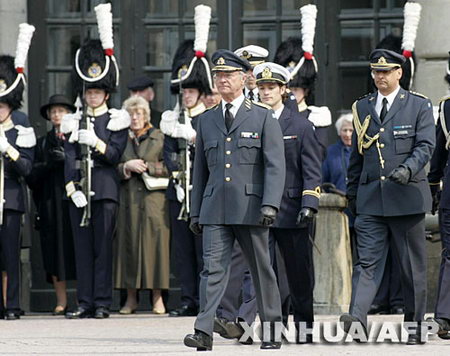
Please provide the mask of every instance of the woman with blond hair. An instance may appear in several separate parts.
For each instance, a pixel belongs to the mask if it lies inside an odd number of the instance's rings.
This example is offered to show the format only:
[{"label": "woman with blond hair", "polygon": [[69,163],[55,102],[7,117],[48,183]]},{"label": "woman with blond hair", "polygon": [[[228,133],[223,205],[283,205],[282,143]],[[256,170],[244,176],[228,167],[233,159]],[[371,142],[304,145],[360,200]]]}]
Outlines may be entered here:
[{"label": "woman with blond hair", "polygon": [[165,314],[165,308],[160,291],[169,288],[169,234],[167,207],[164,190],[167,185],[168,172],[163,162],[163,151],[164,135],[160,130],[153,127],[150,122],[150,109],[148,103],[142,97],[133,96],[124,101],[124,108],[130,113],[131,121],[127,145],[118,168],[121,177],[120,202],[117,231],[114,245],[115,277],[115,288],[127,289],[127,301],[120,311],[121,315],[134,313],[138,305],[137,294],[138,289],[153,289],[153,312],[157,314]]}]

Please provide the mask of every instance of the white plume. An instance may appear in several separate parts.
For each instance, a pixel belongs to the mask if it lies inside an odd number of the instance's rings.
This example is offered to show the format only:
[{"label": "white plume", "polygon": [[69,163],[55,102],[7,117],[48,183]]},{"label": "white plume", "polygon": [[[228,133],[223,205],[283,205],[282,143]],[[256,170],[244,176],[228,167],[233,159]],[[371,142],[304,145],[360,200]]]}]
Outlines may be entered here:
[{"label": "white plume", "polygon": [[110,49],[114,48],[113,37],[113,18],[111,8],[111,3],[101,4],[97,5],[94,9],[96,13],[99,34],[103,49]]},{"label": "white plume", "polygon": [[302,47],[303,51],[313,53],[313,49],[315,32],[317,13],[317,9],[316,5],[310,4],[304,6],[300,8],[301,18]]},{"label": "white plume", "polygon": [[28,52],[33,34],[35,30],[35,27],[26,23],[19,24],[19,33],[17,41],[16,53],[15,58],[15,68],[19,67],[24,68]]},{"label": "white plume", "polygon": [[421,7],[420,3],[407,2],[404,7],[404,22],[402,44],[402,49],[412,52],[414,50],[417,31],[420,19]]},{"label": "white plume", "polygon": [[195,32],[194,51],[206,52],[208,39],[210,22],[211,16],[211,7],[204,5],[199,5],[195,7],[194,23],[195,21]]}]

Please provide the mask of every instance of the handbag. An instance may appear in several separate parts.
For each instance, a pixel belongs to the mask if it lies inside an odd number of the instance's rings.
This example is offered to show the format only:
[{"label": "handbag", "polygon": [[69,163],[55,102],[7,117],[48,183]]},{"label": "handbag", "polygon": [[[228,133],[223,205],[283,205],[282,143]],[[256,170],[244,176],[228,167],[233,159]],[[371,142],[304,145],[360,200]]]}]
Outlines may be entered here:
[{"label": "handbag", "polygon": [[151,191],[167,189],[169,182],[169,178],[155,177],[151,176],[146,172],[145,172],[141,174],[141,175],[147,190]]}]

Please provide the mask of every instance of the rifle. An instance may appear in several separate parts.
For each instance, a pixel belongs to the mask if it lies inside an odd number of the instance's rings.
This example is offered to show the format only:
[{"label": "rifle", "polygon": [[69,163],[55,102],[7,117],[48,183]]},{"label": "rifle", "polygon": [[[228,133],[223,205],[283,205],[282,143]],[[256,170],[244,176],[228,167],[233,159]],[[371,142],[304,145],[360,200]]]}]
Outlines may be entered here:
[{"label": "rifle", "polygon": [[[4,158],[2,153],[0,156],[0,226],[3,225],[3,221],[4,203],[4,172]],[[0,124],[0,137],[5,137],[5,135],[3,125]]]},{"label": "rifle", "polygon": [[[86,145],[80,145],[81,155],[81,162],[80,166],[81,176],[80,184],[87,201],[87,205],[85,206],[80,226],[85,227],[89,226],[91,217],[91,196],[94,194],[91,192],[92,184],[92,173],[93,161],[91,155],[91,149]],[[80,129],[92,130],[92,125],[90,119],[87,114],[87,105],[85,101],[84,101],[82,117],[80,121]],[[83,84],[83,100],[85,96],[85,87]]]},{"label": "rifle", "polygon": [[[178,174],[176,178],[181,185],[185,192],[185,197],[182,203],[179,215],[177,219],[180,220],[188,221],[190,209],[190,197],[189,193],[191,176],[190,178],[190,155],[188,142],[183,138],[178,138],[178,146],[180,150],[180,153],[178,157],[179,161],[179,165],[181,169]],[[183,101],[183,90],[181,85],[182,81],[181,80],[179,85],[180,89],[180,93],[178,99],[179,100],[180,114],[177,121],[181,124],[185,124],[186,123],[184,106]]]}]

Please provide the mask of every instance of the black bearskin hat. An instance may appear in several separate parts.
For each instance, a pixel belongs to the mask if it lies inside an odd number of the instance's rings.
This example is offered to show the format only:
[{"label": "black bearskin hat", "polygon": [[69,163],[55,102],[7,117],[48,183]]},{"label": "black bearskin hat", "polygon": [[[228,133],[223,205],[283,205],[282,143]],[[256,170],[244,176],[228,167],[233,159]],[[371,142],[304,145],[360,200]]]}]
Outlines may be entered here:
[{"label": "black bearskin hat", "polygon": [[[105,69],[106,63],[106,57],[100,40],[87,40],[80,49],[78,60],[78,65],[83,75],[89,78],[94,78],[100,76]],[[117,75],[115,67],[112,61],[110,61],[109,70],[107,74],[100,80],[92,82],[84,81],[83,79],[78,73],[74,64],[72,73],[72,77],[76,93],[80,95],[83,91],[83,82],[85,82],[85,89],[102,89],[109,93],[114,92],[116,85],[116,81]]]},{"label": "black bearskin hat", "polygon": [[[13,84],[16,79],[18,74],[15,68],[14,57],[7,55],[0,55],[0,94],[9,88]],[[12,110],[16,110],[21,107],[22,97],[24,89],[24,85],[22,79],[13,91],[8,94],[4,96],[0,96],[0,102],[6,103],[10,106]]]},{"label": "black bearskin hat", "polygon": [[[171,80],[177,80],[186,74],[191,63],[195,56],[194,47],[194,40],[186,40],[181,43],[176,52],[173,59]],[[199,90],[201,95],[202,93],[211,94],[211,91],[204,63],[198,58],[195,62],[189,76],[181,82],[181,88],[195,88]],[[175,95],[179,93],[179,83],[171,83],[171,92]],[[207,55],[205,55],[206,60],[209,62]]]},{"label": "black bearskin hat", "polygon": [[[390,34],[384,38],[376,47],[376,49],[384,49],[391,50],[400,54],[403,54],[402,45],[402,37]],[[403,73],[400,81],[400,85],[403,89],[408,90],[410,89],[411,78],[412,74],[412,70],[410,60],[406,60],[406,61],[402,66]],[[414,63],[414,71],[415,73],[416,63],[415,54],[412,52],[412,56]],[[373,81],[371,81],[373,88],[374,86]]]},{"label": "black bearskin hat", "polygon": [[[282,42],[275,53],[274,62],[285,67],[291,72],[292,72],[298,63],[304,56],[304,52],[302,49],[302,40],[298,37],[289,37],[288,39]],[[306,89],[313,90],[317,74],[312,60],[306,60],[295,76],[291,80],[289,84],[290,87],[298,87]]]}]

